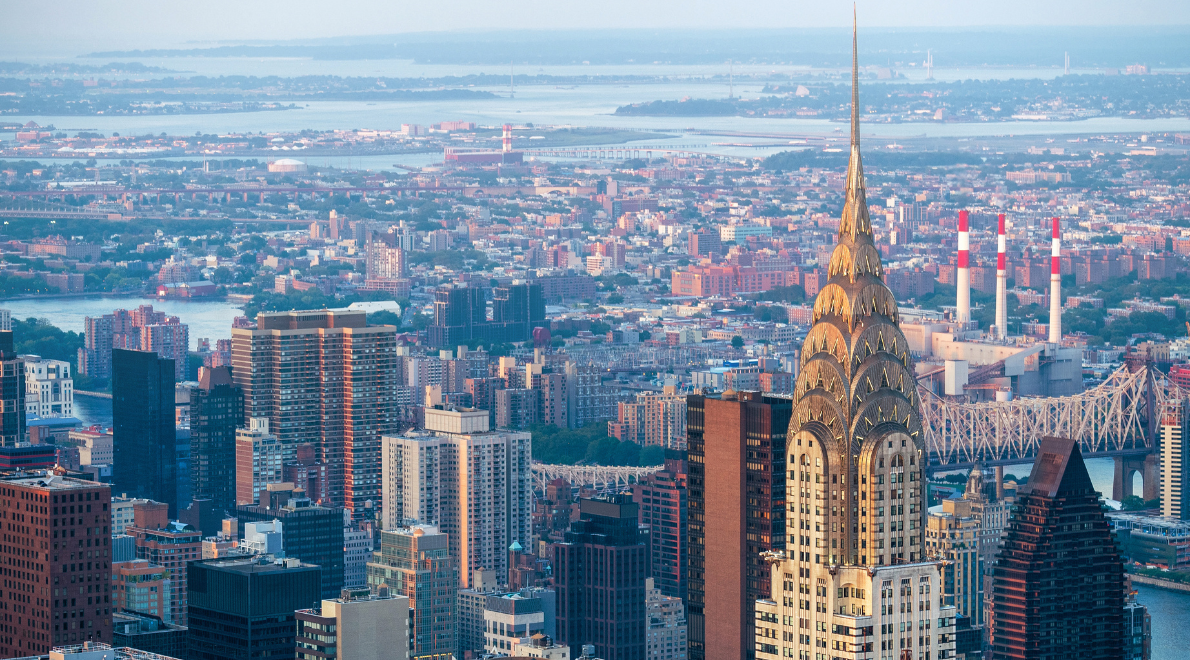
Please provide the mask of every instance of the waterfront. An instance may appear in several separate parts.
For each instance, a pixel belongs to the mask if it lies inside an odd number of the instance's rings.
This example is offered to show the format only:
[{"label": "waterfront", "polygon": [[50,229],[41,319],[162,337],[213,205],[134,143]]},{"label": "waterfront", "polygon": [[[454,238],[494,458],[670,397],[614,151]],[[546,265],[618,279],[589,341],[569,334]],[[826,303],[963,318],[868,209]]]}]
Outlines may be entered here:
[{"label": "waterfront", "polygon": [[95,317],[110,313],[116,309],[134,309],[140,305],[152,305],[155,310],[177,316],[189,326],[190,348],[195,349],[199,338],[210,339],[212,346],[217,339],[230,339],[232,322],[236,316],[243,315],[242,307],[222,299],[196,299],[192,300],[162,299],[140,296],[112,296],[93,295],[78,297],[36,297],[0,300],[0,309],[10,310],[15,319],[40,318],[65,331],[84,333],[85,317]]}]

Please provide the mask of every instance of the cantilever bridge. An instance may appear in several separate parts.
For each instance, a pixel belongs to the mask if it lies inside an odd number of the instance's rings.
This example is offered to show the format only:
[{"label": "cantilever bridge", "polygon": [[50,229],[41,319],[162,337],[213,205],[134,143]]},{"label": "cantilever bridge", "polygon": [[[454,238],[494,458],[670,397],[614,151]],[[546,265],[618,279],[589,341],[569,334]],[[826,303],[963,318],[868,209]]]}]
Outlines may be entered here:
[{"label": "cantilever bridge", "polygon": [[[1155,499],[1159,493],[1159,454],[1158,429],[1163,417],[1173,416],[1180,422],[1187,411],[1187,393],[1168,381],[1165,376],[1149,364],[1124,365],[1098,386],[1074,396],[1039,398],[1020,398],[1010,401],[967,402],[938,396],[921,386],[921,395],[926,447],[931,471],[967,469],[977,464],[988,466],[1020,464],[1035,457],[1042,437],[1058,436],[1076,439],[1085,458],[1113,458],[1117,467],[1112,497],[1118,500],[1132,494],[1132,475],[1141,472],[1145,499]],[[533,463],[534,489],[543,494],[548,483],[559,476],[574,485],[590,486],[603,491],[613,491],[630,486],[663,466],[637,467],[569,466]]]},{"label": "cantilever bridge", "polygon": [[968,468],[978,463],[986,466],[1003,465],[1026,462],[1033,458],[1043,436],[1058,436],[1076,439],[1085,458],[1110,457],[1116,461],[1116,481],[1112,497],[1119,499],[1131,494],[1133,473],[1142,472],[1146,500],[1157,497],[1159,474],[1157,430],[1163,415],[1181,415],[1186,395],[1150,365],[1124,365],[1098,386],[1073,396],[1038,398],[1019,398],[1011,401],[965,402],[941,397],[920,387],[926,445],[932,470]]}]

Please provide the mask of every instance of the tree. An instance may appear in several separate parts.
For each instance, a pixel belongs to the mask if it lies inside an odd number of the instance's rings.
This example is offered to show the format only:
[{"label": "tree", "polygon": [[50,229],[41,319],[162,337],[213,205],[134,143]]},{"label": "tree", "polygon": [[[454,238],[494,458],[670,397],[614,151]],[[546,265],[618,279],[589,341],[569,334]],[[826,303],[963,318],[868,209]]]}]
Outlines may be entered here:
[{"label": "tree", "polygon": [[736,349],[742,349],[745,344],[744,340],[741,336],[737,335],[732,337],[731,342],[731,346]]}]

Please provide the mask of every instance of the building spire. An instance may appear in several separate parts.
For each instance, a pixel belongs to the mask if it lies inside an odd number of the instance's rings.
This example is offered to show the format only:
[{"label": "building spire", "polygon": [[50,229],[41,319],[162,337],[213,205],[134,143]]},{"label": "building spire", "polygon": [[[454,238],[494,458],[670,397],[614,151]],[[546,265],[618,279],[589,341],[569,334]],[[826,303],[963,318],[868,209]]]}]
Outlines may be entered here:
[{"label": "building spire", "polygon": [[860,112],[858,87],[859,83],[858,70],[857,17],[853,6],[853,49],[851,127],[850,157],[848,167],[845,195],[845,206],[840,227],[840,240],[846,237],[854,241],[864,235],[870,240],[874,241],[866,201],[866,194],[860,147],[860,127],[859,122]]},{"label": "building spire", "polygon": [[858,67],[857,28],[857,15],[855,6],[853,4],[853,54],[852,77],[852,97],[851,120],[851,145],[853,153],[857,154],[860,142],[859,121]]}]

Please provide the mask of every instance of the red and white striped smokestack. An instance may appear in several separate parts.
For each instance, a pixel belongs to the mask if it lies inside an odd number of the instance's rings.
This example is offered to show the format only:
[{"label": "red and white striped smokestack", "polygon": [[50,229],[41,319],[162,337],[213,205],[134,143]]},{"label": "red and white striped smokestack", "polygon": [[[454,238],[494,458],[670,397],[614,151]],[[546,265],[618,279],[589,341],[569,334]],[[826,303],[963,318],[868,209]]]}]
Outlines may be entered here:
[{"label": "red and white striped smokestack", "polygon": [[1061,272],[1060,253],[1060,233],[1059,218],[1053,217],[1052,223],[1051,271],[1049,343],[1060,344],[1062,336]]},{"label": "red and white striped smokestack", "polygon": [[1006,251],[1005,214],[998,214],[997,252],[996,308],[995,313],[995,333],[998,340],[1007,337],[1006,324]]},{"label": "red and white striped smokestack", "polygon": [[956,279],[957,291],[957,311],[956,320],[960,323],[966,324],[971,321],[970,308],[969,243],[969,221],[968,212],[964,210],[959,215],[958,255]]},{"label": "red and white striped smokestack", "polygon": [[503,124],[503,152],[508,153],[512,151],[512,129],[511,124]]}]

